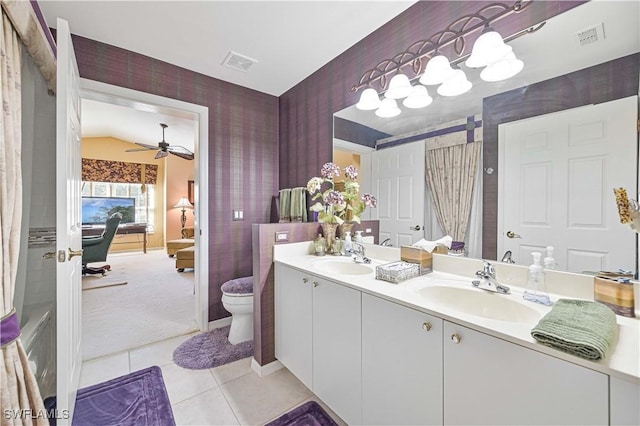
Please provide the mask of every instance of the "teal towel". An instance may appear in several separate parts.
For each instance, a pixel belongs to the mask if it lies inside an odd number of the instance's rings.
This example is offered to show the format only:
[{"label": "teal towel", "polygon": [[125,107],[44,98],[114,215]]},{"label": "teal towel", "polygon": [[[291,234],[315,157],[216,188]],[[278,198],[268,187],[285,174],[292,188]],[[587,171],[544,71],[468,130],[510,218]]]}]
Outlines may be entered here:
[{"label": "teal towel", "polygon": [[545,315],[531,331],[531,337],[544,344],[577,356],[591,360],[597,360],[605,357],[617,335],[616,315],[612,310],[603,304],[589,301],[565,299],[560,299],[555,304],[551,311]]}]

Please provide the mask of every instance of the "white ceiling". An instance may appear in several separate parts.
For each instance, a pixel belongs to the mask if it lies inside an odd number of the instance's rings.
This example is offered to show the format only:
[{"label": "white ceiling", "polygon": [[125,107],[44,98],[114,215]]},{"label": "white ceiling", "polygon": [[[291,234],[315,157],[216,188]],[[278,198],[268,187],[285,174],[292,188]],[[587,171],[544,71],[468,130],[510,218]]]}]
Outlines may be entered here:
[{"label": "white ceiling", "polygon": [[[398,102],[402,112],[399,116],[391,118],[379,118],[371,111],[360,111],[353,106],[336,113],[336,116],[353,121],[392,135],[400,135],[414,131],[427,129],[431,126],[462,118],[482,111],[482,99],[503,92],[562,75],[640,51],[640,1],[614,1],[596,0],[581,5],[551,19],[537,32],[523,36],[509,43],[513,47],[513,51],[525,64],[524,69],[517,76],[502,82],[490,83],[482,81],[479,76],[479,70],[473,70],[461,65],[468,78],[474,85],[470,91],[463,95],[452,98],[440,97],[436,92],[436,86],[428,86],[429,93],[434,99],[431,105],[422,109],[412,110],[404,107]],[[591,26],[604,23],[604,38],[601,42],[581,47],[576,42],[575,34]]]},{"label": "white ceiling", "polygon": [[[60,1],[41,0],[39,4],[49,26],[55,28],[57,16],[68,20],[72,33],[148,56],[225,81],[275,96],[279,96],[407,8],[416,1],[148,1]],[[82,137],[112,136],[126,141],[155,144],[161,140],[162,134],[159,123],[167,123],[166,142],[193,150],[195,138],[195,126],[187,119],[148,112],[96,101],[82,100]],[[230,50],[258,60],[246,73],[221,66]]]}]

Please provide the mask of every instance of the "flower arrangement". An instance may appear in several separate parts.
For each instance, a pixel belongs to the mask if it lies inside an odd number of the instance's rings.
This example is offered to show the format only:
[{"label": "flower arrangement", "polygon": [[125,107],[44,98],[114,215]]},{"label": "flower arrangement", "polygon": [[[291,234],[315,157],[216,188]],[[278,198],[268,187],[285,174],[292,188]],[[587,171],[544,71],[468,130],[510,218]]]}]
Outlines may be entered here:
[{"label": "flower arrangement", "polygon": [[358,170],[352,165],[345,168],[345,186],[344,191],[339,191],[335,189],[334,178],[341,176],[341,171],[339,166],[332,162],[328,162],[323,165],[321,169],[321,177],[314,177],[309,180],[307,184],[307,190],[312,196],[312,200],[323,200],[317,202],[311,206],[310,210],[320,213],[318,218],[320,222],[342,224],[345,220],[360,223],[360,217],[367,207],[376,207],[377,201],[373,195],[366,193],[360,197],[360,186],[356,180],[358,175]]}]

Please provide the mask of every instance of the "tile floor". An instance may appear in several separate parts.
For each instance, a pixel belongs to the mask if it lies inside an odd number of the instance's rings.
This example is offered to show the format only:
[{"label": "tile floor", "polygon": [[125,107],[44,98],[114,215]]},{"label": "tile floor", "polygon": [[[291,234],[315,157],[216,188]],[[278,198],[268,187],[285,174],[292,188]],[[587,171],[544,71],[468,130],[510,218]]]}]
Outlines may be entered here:
[{"label": "tile floor", "polygon": [[173,364],[172,355],[174,349],[193,334],[170,339],[111,355],[83,362],[80,388],[102,382],[137,370],[156,365],[161,367],[164,380],[171,403],[177,425],[262,425],[278,417],[289,410],[310,400],[318,401],[340,426],[346,424],[332,412],[288,370],[282,369],[264,377],[259,377],[250,367],[251,357],[212,369],[202,370],[188,370]]}]

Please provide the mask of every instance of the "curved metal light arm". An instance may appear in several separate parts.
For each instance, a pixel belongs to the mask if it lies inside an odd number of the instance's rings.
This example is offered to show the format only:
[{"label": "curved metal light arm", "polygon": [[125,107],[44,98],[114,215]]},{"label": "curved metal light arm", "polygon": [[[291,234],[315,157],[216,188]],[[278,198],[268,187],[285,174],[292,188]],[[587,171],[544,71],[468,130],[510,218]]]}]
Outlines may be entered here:
[{"label": "curved metal light arm", "polygon": [[[364,72],[357,84],[352,87],[350,91],[355,92],[364,87],[370,86],[377,81],[382,90],[386,89],[389,76],[410,65],[416,77],[422,71],[428,60],[444,47],[451,45],[458,58],[450,61],[453,64],[459,63],[469,55],[462,56],[465,51],[466,45],[465,37],[479,30],[484,28],[501,19],[514,13],[518,13],[528,7],[532,0],[519,0],[510,6],[504,3],[493,3],[483,7],[475,13],[465,15],[457,19],[443,30],[436,33],[427,39],[415,42],[404,51],[395,55],[392,59],[381,60],[375,67]],[[536,31],[542,27],[544,23],[519,32],[504,39],[510,41],[522,35]]]}]

